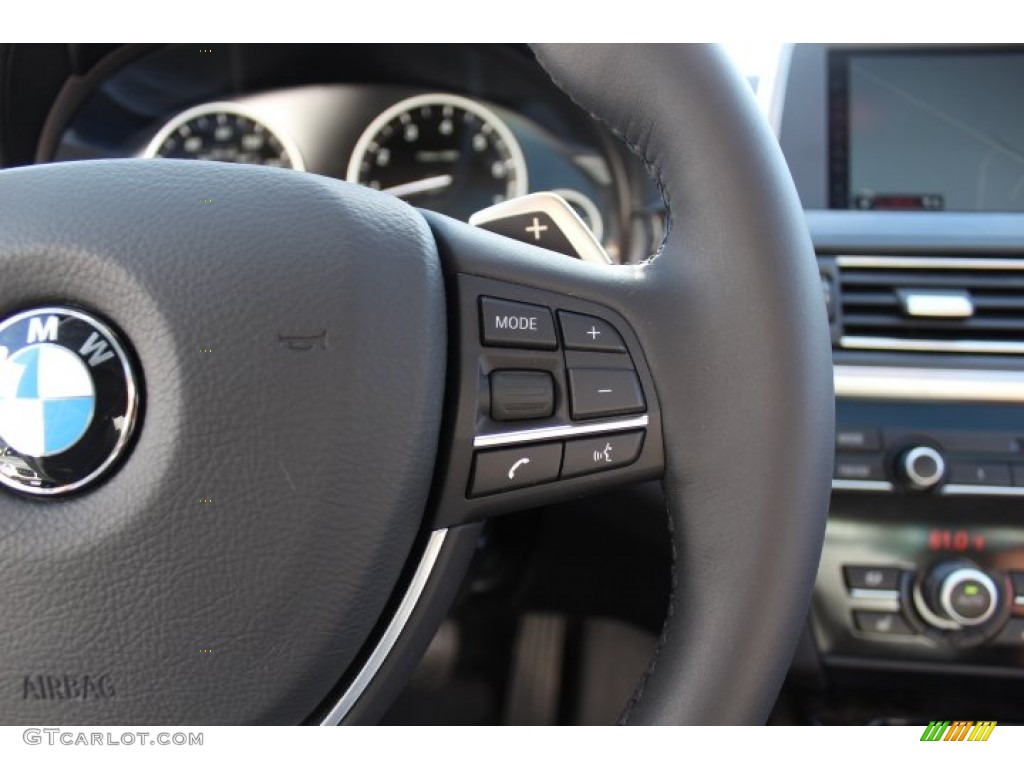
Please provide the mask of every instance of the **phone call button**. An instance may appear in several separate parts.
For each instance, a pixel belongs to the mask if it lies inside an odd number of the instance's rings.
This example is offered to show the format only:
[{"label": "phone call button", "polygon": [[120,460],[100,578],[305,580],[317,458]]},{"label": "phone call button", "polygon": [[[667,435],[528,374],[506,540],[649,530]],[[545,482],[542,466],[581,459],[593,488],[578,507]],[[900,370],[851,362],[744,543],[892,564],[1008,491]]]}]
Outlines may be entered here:
[{"label": "phone call button", "polygon": [[543,444],[481,452],[477,453],[474,460],[474,467],[470,495],[474,497],[516,489],[556,480],[560,470],[563,450],[561,442]]}]

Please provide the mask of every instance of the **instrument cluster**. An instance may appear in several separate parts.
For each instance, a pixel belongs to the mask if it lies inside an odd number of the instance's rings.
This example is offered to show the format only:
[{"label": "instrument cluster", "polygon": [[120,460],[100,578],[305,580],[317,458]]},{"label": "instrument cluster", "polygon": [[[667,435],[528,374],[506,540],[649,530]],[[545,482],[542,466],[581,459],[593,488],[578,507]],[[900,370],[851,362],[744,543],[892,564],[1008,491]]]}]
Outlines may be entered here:
[{"label": "instrument cluster", "polygon": [[413,205],[467,221],[476,211],[534,192],[554,192],[562,196],[591,230],[614,262],[640,261],[658,248],[665,213],[656,191],[637,160],[557,90],[534,93],[527,79],[512,86],[478,84],[460,91],[451,87],[414,87],[378,82],[293,83],[269,88],[245,88],[211,75],[179,71],[183,54],[172,50],[143,58],[98,84],[92,96],[72,114],[42,161],[128,157],[184,159],[257,164],[335,177],[400,197]]}]

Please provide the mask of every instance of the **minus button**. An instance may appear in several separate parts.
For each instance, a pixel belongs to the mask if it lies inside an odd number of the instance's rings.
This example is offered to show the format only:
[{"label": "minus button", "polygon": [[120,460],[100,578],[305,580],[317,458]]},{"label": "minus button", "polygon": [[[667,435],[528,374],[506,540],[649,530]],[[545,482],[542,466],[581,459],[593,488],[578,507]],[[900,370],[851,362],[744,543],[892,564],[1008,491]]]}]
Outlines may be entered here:
[{"label": "minus button", "polygon": [[572,419],[586,419],[640,412],[644,411],[646,407],[639,379],[635,371],[626,369],[606,369],[572,368],[568,371]]}]

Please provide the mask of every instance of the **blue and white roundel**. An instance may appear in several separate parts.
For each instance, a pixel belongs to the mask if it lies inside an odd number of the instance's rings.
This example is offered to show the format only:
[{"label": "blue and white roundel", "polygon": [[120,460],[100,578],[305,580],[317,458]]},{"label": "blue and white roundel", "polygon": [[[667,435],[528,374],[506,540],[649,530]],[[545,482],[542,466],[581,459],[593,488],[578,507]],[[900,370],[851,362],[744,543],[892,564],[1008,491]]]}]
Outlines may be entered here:
[{"label": "blue and white roundel", "polygon": [[84,361],[72,351],[56,344],[42,343],[23,348],[0,363],[0,437],[13,449],[26,456],[43,457],[61,453],[71,448],[82,438],[92,421],[95,412],[96,398],[92,377]]}]

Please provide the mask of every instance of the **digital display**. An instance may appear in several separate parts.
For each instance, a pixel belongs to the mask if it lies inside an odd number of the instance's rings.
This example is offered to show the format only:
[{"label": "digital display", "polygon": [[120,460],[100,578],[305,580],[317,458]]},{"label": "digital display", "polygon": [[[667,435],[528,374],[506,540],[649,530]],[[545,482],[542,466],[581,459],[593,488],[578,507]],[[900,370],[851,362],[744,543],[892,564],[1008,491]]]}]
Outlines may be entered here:
[{"label": "digital display", "polygon": [[928,532],[928,548],[932,551],[942,551],[965,552],[969,551],[982,552],[986,550],[986,540],[984,534],[976,533],[966,529],[934,528]]},{"label": "digital display", "polygon": [[1024,51],[966,48],[937,51],[911,50],[831,51],[829,61],[829,195],[831,208],[870,210],[965,211],[1024,211]]}]

